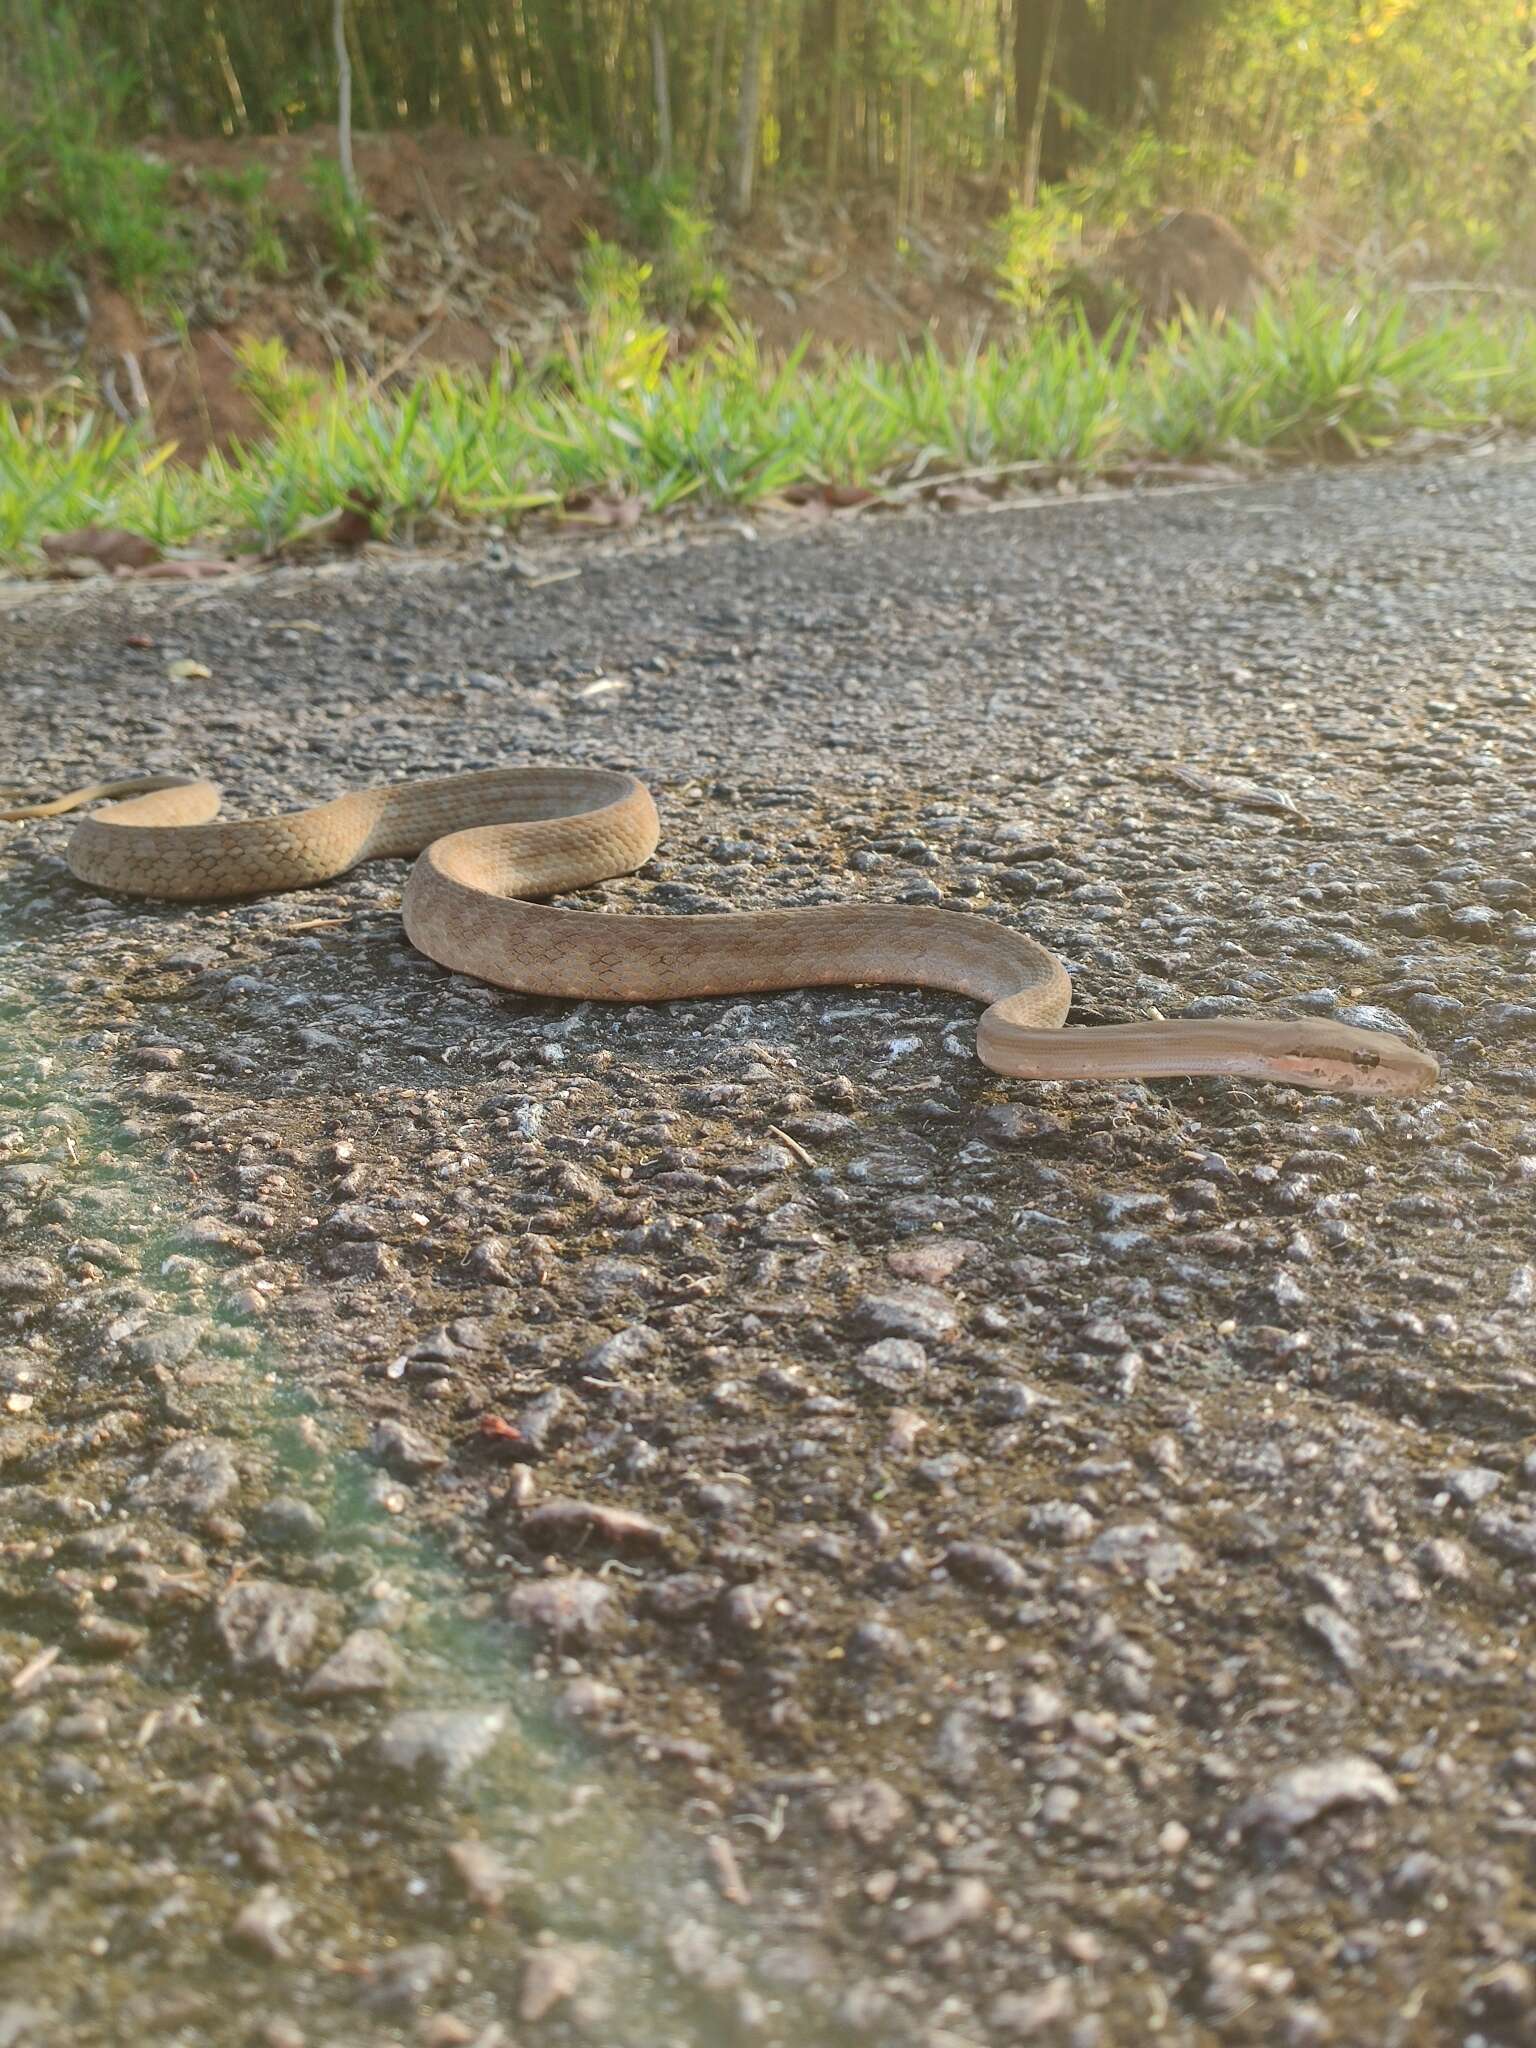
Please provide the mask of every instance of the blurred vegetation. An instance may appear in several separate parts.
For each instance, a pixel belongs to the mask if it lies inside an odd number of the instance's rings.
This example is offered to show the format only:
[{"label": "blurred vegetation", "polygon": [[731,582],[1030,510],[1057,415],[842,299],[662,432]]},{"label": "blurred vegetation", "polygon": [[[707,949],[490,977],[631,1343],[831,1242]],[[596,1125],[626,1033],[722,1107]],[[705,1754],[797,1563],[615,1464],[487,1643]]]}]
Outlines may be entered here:
[{"label": "blurred vegetation", "polygon": [[[657,283],[679,303],[709,295],[709,257],[698,224],[771,188],[886,189],[901,223],[964,200],[1001,213],[1021,175],[1031,205],[1050,187],[1087,215],[1195,199],[1224,211],[1264,244],[1294,233],[1337,237],[1377,259],[1487,267],[1536,249],[1536,0],[958,0],[350,0],[348,26],[358,127],[421,129],[439,123],[574,151],[630,187],[666,258]],[[0,0],[0,34],[17,60],[0,77],[0,197],[49,159],[57,166],[54,196],[123,282],[149,282],[169,259],[150,169],[130,166],[114,148],[155,133],[285,132],[336,117],[329,0],[252,7],[232,0]],[[372,268],[365,225],[331,208],[338,263],[359,282]]]},{"label": "blurred vegetation", "polygon": [[[600,490],[664,510],[689,496],[748,505],[791,489],[876,486],[1026,462],[1086,475],[1123,462],[1364,454],[1416,435],[1536,427],[1536,327],[1517,310],[1536,263],[1536,0],[893,0],[348,0],[347,30],[360,128],[422,130],[439,123],[575,152],[604,177],[626,246],[591,235],[577,269],[584,327],[535,361],[507,356],[492,376],[424,374],[402,391],[298,370],[275,340],[239,342],[240,379],[266,425],[263,439],[179,468],[145,423],[112,425],[70,381],[0,409],[0,553],[22,560],[45,529],[121,522],[171,544],[211,533],[270,548],[341,503],[367,502],[382,533],[518,517]],[[0,291],[31,304],[83,307],[82,277],[175,306],[191,258],[162,165],[135,146],[159,133],[288,133],[335,119],[331,0],[258,8],[214,0],[0,0],[0,32],[15,60],[0,75],[0,216],[64,232],[0,242]],[[909,251],[925,215],[987,226],[995,293],[1023,317],[1007,343],[949,360],[937,350],[770,363],[732,321],[716,225],[768,194],[831,207]],[[1090,295],[1079,267],[1086,246],[1174,204],[1220,211],[1282,264],[1285,289],[1239,318],[1143,323],[1113,282]],[[356,307],[384,284],[379,226],[324,154],[310,169],[304,223],[278,217],[260,170],[197,173],[253,276],[277,277],[300,256]],[[1486,286],[1473,318],[1425,277]],[[679,355],[672,330],[690,321],[695,346]]]}]

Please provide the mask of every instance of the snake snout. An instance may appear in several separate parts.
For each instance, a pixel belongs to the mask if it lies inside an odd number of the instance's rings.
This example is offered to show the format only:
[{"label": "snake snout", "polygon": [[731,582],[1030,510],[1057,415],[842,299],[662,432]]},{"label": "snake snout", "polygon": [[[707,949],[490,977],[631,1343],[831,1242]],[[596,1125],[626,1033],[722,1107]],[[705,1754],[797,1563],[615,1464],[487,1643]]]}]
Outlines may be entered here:
[{"label": "snake snout", "polygon": [[1328,1088],[1340,1093],[1376,1096],[1396,1096],[1421,1093],[1436,1084],[1440,1068],[1434,1056],[1387,1033],[1321,1022],[1294,1026],[1281,1060],[1306,1085]]}]

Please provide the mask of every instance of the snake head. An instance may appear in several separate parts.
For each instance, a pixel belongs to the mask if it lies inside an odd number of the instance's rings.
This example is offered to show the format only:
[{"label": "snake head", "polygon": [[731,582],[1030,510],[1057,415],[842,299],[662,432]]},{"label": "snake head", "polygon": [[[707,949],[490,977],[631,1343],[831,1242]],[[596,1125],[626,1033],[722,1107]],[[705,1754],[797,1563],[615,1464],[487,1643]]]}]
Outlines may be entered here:
[{"label": "snake head", "polygon": [[1386,1097],[1423,1093],[1436,1084],[1440,1067],[1434,1056],[1386,1033],[1326,1022],[1306,1022],[1273,1026],[1277,1040],[1269,1056],[1274,1068],[1271,1078],[1342,1095]]}]

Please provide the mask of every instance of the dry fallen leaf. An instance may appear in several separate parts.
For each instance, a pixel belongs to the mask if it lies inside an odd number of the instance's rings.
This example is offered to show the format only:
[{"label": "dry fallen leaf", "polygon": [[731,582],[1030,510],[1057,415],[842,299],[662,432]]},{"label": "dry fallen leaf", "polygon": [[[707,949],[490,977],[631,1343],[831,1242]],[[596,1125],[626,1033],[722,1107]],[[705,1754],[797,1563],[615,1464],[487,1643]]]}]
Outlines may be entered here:
[{"label": "dry fallen leaf", "polygon": [[357,549],[373,536],[375,516],[382,510],[382,500],[375,494],[355,494],[341,506],[330,512],[304,520],[264,558],[268,562],[309,554],[324,548]]},{"label": "dry fallen leaf", "polygon": [[61,534],[42,535],[39,545],[51,562],[57,565],[79,561],[94,562],[107,572],[121,569],[138,569],[159,561],[162,552],[157,545],[143,536],[120,529],[89,526]]},{"label": "dry fallen leaf", "polygon": [[643,500],[606,492],[595,492],[583,489],[569,493],[563,502],[563,510],[570,523],[599,527],[627,529],[638,523],[644,509]]},{"label": "dry fallen leaf", "polygon": [[808,510],[814,507],[822,513],[856,511],[878,501],[878,494],[868,487],[829,482],[820,484],[800,484],[788,486],[782,494],[783,501],[792,506]]},{"label": "dry fallen leaf", "polygon": [[168,664],[167,677],[172,680],[211,679],[211,670],[200,662],[183,658]]}]

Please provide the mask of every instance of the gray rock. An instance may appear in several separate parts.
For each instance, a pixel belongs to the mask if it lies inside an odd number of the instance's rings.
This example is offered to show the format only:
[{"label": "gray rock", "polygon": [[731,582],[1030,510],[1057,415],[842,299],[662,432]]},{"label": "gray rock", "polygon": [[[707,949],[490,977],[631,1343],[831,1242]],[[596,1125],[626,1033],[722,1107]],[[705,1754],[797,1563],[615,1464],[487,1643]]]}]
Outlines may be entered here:
[{"label": "gray rock", "polygon": [[507,1713],[501,1708],[413,1709],[395,1713],[368,1747],[371,1758],[384,1769],[441,1786],[455,1785],[489,1754],[507,1726]]},{"label": "gray rock", "polygon": [[215,1611],[214,1624],[231,1668],[242,1676],[267,1673],[288,1677],[302,1666],[333,1603],[316,1592],[275,1581],[248,1579],[237,1582],[222,1596]]},{"label": "gray rock", "polygon": [[273,1886],[265,1884],[238,1913],[227,1930],[226,1939],[230,1945],[265,1961],[280,1962],[291,1958],[293,1952],[285,1931],[297,1915],[297,1906]]},{"label": "gray rock", "polygon": [[1296,1832],[1321,1816],[1337,1809],[1365,1806],[1388,1808],[1397,1805],[1400,1796],[1392,1780],[1372,1760],[1357,1756],[1343,1756],[1316,1763],[1300,1765],[1280,1774],[1239,1809],[1234,1825],[1238,1832],[1258,1831],[1285,1834]]},{"label": "gray rock", "polygon": [[121,1348],[124,1358],[132,1365],[142,1369],[169,1368],[181,1363],[196,1349],[209,1328],[205,1318],[194,1316],[157,1319],[122,1340]]},{"label": "gray rock", "polygon": [[504,1609],[508,1619],[562,1645],[576,1647],[592,1642],[609,1631],[619,1618],[614,1589],[605,1581],[578,1572],[532,1580],[513,1589],[507,1596]]},{"label": "gray rock", "polygon": [[63,1283],[64,1276],[54,1262],[34,1255],[0,1259],[0,1300],[25,1301],[41,1300]]},{"label": "gray rock", "polygon": [[296,1496],[282,1494],[271,1496],[251,1517],[251,1530],[261,1541],[274,1547],[304,1551],[315,1548],[324,1537],[326,1525],[320,1514],[311,1504]]},{"label": "gray rock", "polygon": [[914,1282],[864,1294],[856,1301],[848,1319],[853,1335],[876,1340],[891,1338],[905,1339],[926,1345],[941,1345],[953,1337],[959,1328],[959,1318],[951,1301],[937,1290]]},{"label": "gray rock", "polygon": [[928,1356],[922,1344],[909,1338],[889,1337],[866,1346],[859,1355],[853,1369],[859,1378],[886,1391],[901,1392],[917,1384],[930,1372]]},{"label": "gray rock", "polygon": [[386,1693],[401,1683],[406,1673],[405,1661],[389,1637],[381,1631],[367,1628],[352,1631],[337,1649],[312,1674],[303,1687],[303,1698],[319,1700]]},{"label": "gray rock", "polygon": [[189,1437],[174,1443],[161,1455],[139,1495],[139,1503],[168,1513],[197,1518],[211,1513],[224,1505],[240,1489],[239,1475],[230,1446],[219,1438]]},{"label": "gray rock", "polygon": [[455,1961],[449,1948],[437,1943],[418,1943],[400,1949],[373,1962],[365,1987],[363,2002],[371,2011],[405,2013],[417,2010],[430,1993],[447,1978]]},{"label": "gray rock", "polygon": [[410,1479],[420,1477],[442,1469],[447,1462],[447,1454],[437,1441],[412,1426],[393,1419],[375,1422],[370,1439],[370,1449],[374,1458],[395,1476]]}]

